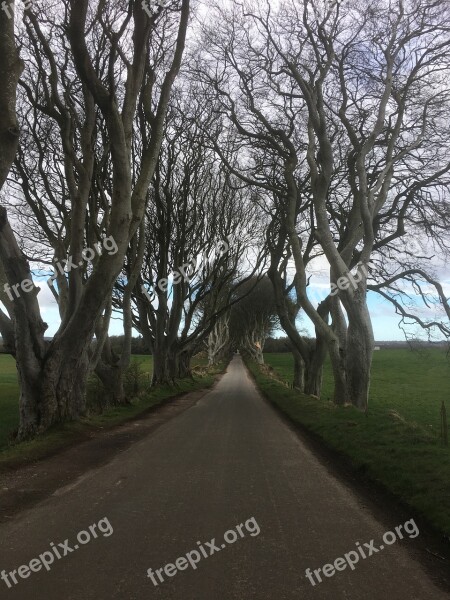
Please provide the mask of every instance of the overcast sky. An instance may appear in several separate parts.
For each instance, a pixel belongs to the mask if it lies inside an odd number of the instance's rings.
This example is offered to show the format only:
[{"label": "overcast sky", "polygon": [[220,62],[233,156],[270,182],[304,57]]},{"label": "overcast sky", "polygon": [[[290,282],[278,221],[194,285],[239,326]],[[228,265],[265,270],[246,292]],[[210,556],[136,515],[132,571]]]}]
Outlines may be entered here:
[{"label": "overcast sky", "polygon": [[[405,340],[404,332],[399,327],[400,318],[395,313],[393,306],[386,300],[375,293],[369,292],[368,297],[368,302],[373,324],[376,341],[399,340]],[[49,326],[47,336],[53,336],[59,325],[59,316],[57,306],[45,279],[38,277],[34,281],[41,289],[38,297],[42,311],[42,317]],[[309,290],[309,296],[315,305],[326,297],[330,290],[327,272],[327,265],[325,259],[319,259],[314,265],[314,275]],[[439,275],[446,295],[450,297],[450,279],[448,269],[441,268]],[[111,325],[110,331],[111,335],[121,335],[123,331],[120,316],[117,314]],[[432,309],[421,308],[417,301],[416,312],[420,311],[419,315],[428,320],[434,316],[442,318],[442,314],[435,315]],[[304,329],[312,336],[314,336],[314,328],[305,316],[299,323],[299,328]],[[424,337],[424,333],[416,326],[410,326],[408,330],[409,334]],[[285,335],[283,331],[277,332],[277,337]]]}]

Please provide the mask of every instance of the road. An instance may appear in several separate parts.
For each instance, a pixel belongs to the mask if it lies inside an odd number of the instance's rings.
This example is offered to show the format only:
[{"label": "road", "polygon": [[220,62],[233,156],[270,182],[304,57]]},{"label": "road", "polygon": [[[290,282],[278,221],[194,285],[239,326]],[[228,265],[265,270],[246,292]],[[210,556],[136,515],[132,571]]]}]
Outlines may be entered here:
[{"label": "road", "polygon": [[[239,357],[234,358],[224,378],[197,403],[114,457],[108,464],[90,471],[49,498],[0,525],[0,568],[8,574],[0,581],[0,598],[46,600],[150,600],[292,600],[302,599],[437,600],[450,597],[435,585],[411,551],[416,541],[405,534],[403,540],[376,552],[367,548],[380,547],[386,529],[348,486],[335,477],[257,392]],[[353,571],[348,564],[329,578],[317,571],[323,582],[312,585],[305,575],[306,568],[316,570],[357,549],[356,542],[371,555],[355,564]],[[42,568],[42,561],[29,563],[45,552],[55,553],[53,565],[48,554],[44,556],[50,570]],[[19,574],[7,575],[26,564]],[[191,564],[184,558],[190,552]],[[98,525],[89,532],[89,525]]]}]

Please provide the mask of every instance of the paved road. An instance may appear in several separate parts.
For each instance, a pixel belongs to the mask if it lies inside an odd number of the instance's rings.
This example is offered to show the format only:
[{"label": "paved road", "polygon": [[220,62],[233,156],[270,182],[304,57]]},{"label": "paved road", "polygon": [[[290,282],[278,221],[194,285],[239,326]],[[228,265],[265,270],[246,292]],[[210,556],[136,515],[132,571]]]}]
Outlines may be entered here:
[{"label": "paved road", "polygon": [[[373,539],[378,548],[385,530],[347,487],[335,479],[259,395],[237,356],[218,385],[196,404],[114,458],[108,465],[94,470],[29,511],[0,526],[0,568],[9,573],[51,549],[66,555],[49,566],[50,571],[38,568],[41,563],[31,563],[36,572],[23,568],[24,580],[14,573],[18,583],[10,588],[0,579],[0,598],[48,600],[148,600],[292,600],[302,599],[437,600],[450,597],[435,586],[409,552],[413,539],[391,545],[356,564],[354,571],[347,567],[328,578],[319,572],[323,581],[313,586],[305,575],[305,568],[317,569],[358,548]],[[77,534],[95,523],[97,527],[79,538],[87,544],[77,543]],[[170,566],[160,573],[162,584],[156,571],[177,560],[180,570]],[[196,549],[190,556],[197,569],[181,558]],[[195,564],[202,551],[197,542],[201,542],[206,557]],[[156,586],[146,574],[151,567]]]}]

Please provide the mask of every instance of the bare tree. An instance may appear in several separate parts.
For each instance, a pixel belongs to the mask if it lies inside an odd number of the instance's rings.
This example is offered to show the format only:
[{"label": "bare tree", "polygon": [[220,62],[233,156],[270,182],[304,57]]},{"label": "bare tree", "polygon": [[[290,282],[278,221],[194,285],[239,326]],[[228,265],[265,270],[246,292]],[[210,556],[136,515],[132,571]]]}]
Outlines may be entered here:
[{"label": "bare tree", "polygon": [[[23,294],[14,301],[15,350],[20,382],[20,438],[28,437],[64,419],[77,417],[84,412],[86,379],[88,374],[92,339],[99,319],[107,308],[115,280],[121,271],[126,251],[144,215],[148,188],[155,169],[161,143],[164,121],[172,86],[181,64],[189,16],[189,0],[181,1],[181,10],[161,9],[150,19],[139,2],[130,2],[125,8],[118,5],[109,8],[102,2],[97,6],[87,0],[65,0],[61,13],[47,14],[44,8],[26,12],[27,29],[35,49],[36,64],[28,64],[38,73],[39,95],[33,99],[34,109],[50,117],[59,134],[68,194],[69,239],[68,254],[74,265],[80,264],[84,245],[88,203],[98,201],[99,190],[94,187],[95,146],[102,146],[111,165],[110,190],[104,190],[103,200],[107,203],[105,230],[117,244],[117,253],[103,253],[85,280],[80,270],[73,267],[67,275],[67,306],[60,328],[50,344],[44,341],[45,324],[41,320],[36,290]],[[13,286],[31,278],[30,268],[4,215],[0,238],[0,254],[9,284]],[[132,137],[138,106],[151,100],[158,93],[157,108],[153,120],[147,120],[148,134],[139,157],[132,154]],[[162,43],[166,48],[164,59],[155,64],[151,62],[152,52]],[[82,83],[80,96],[73,95],[78,81]],[[133,179],[133,164],[139,164],[139,174]],[[168,35],[157,33],[163,21]],[[105,146],[102,131],[106,132],[107,142]],[[63,43],[67,34],[69,45]]]}]

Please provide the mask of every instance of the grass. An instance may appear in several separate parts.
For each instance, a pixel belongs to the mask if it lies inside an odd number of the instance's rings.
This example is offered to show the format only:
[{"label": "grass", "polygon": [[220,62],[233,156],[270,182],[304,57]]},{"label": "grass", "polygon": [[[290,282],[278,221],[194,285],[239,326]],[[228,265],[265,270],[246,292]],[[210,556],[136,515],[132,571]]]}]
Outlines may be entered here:
[{"label": "grass", "polygon": [[[152,364],[152,356],[134,356],[132,360],[140,362],[143,374],[142,380],[144,391],[128,405],[108,409],[102,412],[94,410],[86,417],[78,421],[56,426],[44,434],[28,442],[16,443],[12,442],[12,433],[18,426],[18,387],[14,360],[9,356],[0,354],[0,471],[13,468],[55,453],[71,444],[89,437],[95,432],[112,427],[137,417],[165,401],[184,393],[212,387],[217,375],[223,371],[225,367],[223,363],[214,368],[203,369],[202,374],[195,374],[194,380],[188,379],[178,381],[176,385],[166,385],[148,389]],[[95,394],[98,389],[97,385],[91,380],[88,392],[89,404],[95,408]],[[205,361],[201,359],[194,362],[195,366],[204,366]]]},{"label": "grass", "polygon": [[18,396],[19,392],[18,387],[16,366],[15,361],[10,355],[0,354],[0,448],[6,445],[12,432],[18,427],[19,414],[18,413]]},{"label": "grass", "polygon": [[[323,395],[320,400],[310,397],[288,388],[252,363],[248,364],[262,392],[295,422],[304,426],[319,436],[327,446],[348,458],[354,467],[367,477],[381,484],[427,519],[433,526],[448,537],[450,532],[450,448],[443,446],[440,434],[440,407],[443,399],[450,417],[450,365],[444,352],[434,349],[419,353],[395,349],[376,352],[374,357],[373,372],[368,415],[363,414],[352,407],[336,408],[330,400],[332,393],[332,382],[329,364],[325,370]],[[293,363],[291,354],[266,354],[266,364],[273,368],[273,375],[284,381],[292,381]]]}]

